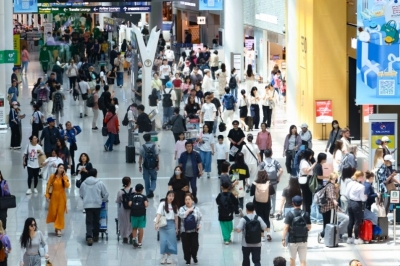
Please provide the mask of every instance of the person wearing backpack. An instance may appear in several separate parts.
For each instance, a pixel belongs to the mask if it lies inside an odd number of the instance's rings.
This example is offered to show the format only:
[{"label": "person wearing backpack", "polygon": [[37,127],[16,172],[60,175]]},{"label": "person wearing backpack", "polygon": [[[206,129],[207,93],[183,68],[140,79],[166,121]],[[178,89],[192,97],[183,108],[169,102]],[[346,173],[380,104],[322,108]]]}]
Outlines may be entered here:
[{"label": "person wearing backpack", "polygon": [[139,183],[135,187],[135,193],[129,195],[130,198],[129,205],[131,209],[130,212],[130,219],[132,230],[133,246],[137,248],[141,248],[143,239],[144,229],[146,225],[146,209],[148,206],[148,200],[146,196],[142,194],[144,189],[143,185]]},{"label": "person wearing backpack", "polygon": [[[226,124],[230,123],[233,121],[233,117],[235,112],[235,106],[237,102],[237,98],[232,94],[229,92],[231,91],[229,87],[226,87],[225,90],[225,94],[222,98],[223,110],[224,111],[223,114],[224,115],[223,119]],[[230,122],[228,122],[228,117],[230,120]]]},{"label": "person wearing backpack", "polygon": [[199,208],[194,205],[194,198],[192,194],[188,193],[185,196],[185,205],[180,208],[178,214],[181,220],[180,225],[180,229],[182,241],[182,247],[184,254],[184,258],[186,265],[190,265],[191,257],[196,265],[198,263],[197,254],[199,247],[198,233],[201,227],[202,215]]},{"label": "person wearing backpack", "polygon": [[150,134],[143,134],[143,138],[146,143],[141,146],[139,156],[139,171],[142,172],[143,170],[143,178],[145,183],[145,187],[147,198],[154,198],[154,192],[156,188],[157,176],[157,172],[159,169],[159,158],[158,149],[156,144],[152,143]]},{"label": "person wearing backpack", "polygon": [[222,192],[219,193],[216,199],[216,203],[218,206],[218,218],[220,225],[222,233],[223,240],[225,245],[229,245],[232,241],[231,239],[231,235],[233,228],[234,212],[238,212],[239,203],[237,198],[230,192],[231,186],[231,182],[225,182],[221,184],[221,188]]},{"label": "person wearing backpack", "polygon": [[[283,173],[283,170],[280,164],[277,160],[272,159],[272,157],[273,153],[271,149],[266,149],[265,152],[265,160],[261,163],[260,168],[260,169],[264,169],[266,171],[271,184],[274,188],[275,191],[277,191],[277,186],[280,181],[281,177]],[[270,196],[272,203],[270,218],[274,218],[274,214],[276,209],[276,193]]]},{"label": "person wearing backpack", "polygon": [[300,265],[305,266],[307,257],[307,247],[308,233],[311,229],[311,222],[310,218],[309,213],[301,210],[303,200],[301,196],[296,195],[292,199],[293,206],[293,210],[287,213],[284,222],[285,226],[283,231],[282,242],[283,248],[288,246],[290,254],[290,265],[294,266],[295,264],[297,254],[299,254]]},{"label": "person wearing backpack", "polygon": [[271,203],[270,196],[274,195],[276,192],[270,180],[266,171],[264,170],[260,170],[257,175],[257,179],[252,183],[250,190],[250,196],[254,196],[253,201],[257,215],[263,220],[266,225],[266,229],[267,233],[266,239],[264,238],[264,234],[261,235],[263,236],[262,243],[266,240],[271,241],[272,239],[270,233],[270,222],[269,218],[271,207]]},{"label": "person wearing backpack", "polygon": [[141,104],[137,106],[138,114],[138,115],[135,126],[132,130],[132,131],[136,131],[138,128],[140,146],[144,144],[143,134],[146,132],[150,132],[152,129],[152,123],[147,113],[144,112],[145,108],[144,105]]},{"label": "person wearing backpack", "polygon": [[242,247],[243,259],[242,266],[250,266],[250,254],[252,257],[252,261],[254,264],[254,266],[261,266],[261,249],[262,243],[261,232],[268,230],[267,226],[261,217],[260,217],[255,213],[256,209],[254,202],[248,202],[246,205],[246,216],[240,219],[238,226],[237,225],[236,230],[237,234],[242,232]]},{"label": "person wearing backpack", "polygon": [[174,109],[174,113],[169,122],[170,125],[172,125],[172,129],[171,129],[174,136],[175,141],[176,143],[179,139],[179,136],[181,132],[186,132],[187,130],[186,126],[186,122],[185,118],[181,115],[178,113],[180,113],[180,109],[179,107],[175,107]]},{"label": "person wearing backpack", "polygon": [[236,69],[234,68],[232,68],[231,73],[230,80],[229,78],[228,86],[230,89],[230,93],[236,97],[237,97],[238,85],[240,83],[240,79],[238,77],[236,73]]},{"label": "person wearing backpack", "polygon": [[131,235],[132,231],[131,218],[131,207],[129,203],[134,192],[133,188],[131,186],[131,177],[125,176],[122,180],[123,188],[118,190],[117,196],[115,201],[118,205],[118,225],[119,233],[123,240],[123,243],[128,243],[128,239]]},{"label": "person wearing backpack", "polygon": [[37,97],[36,102],[39,107],[40,112],[42,113],[45,118],[47,117],[48,101],[49,103],[50,90],[45,84],[44,82],[41,82],[39,86],[36,88],[34,93],[36,93]]},{"label": "person wearing backpack", "polygon": [[[164,125],[168,124],[173,114],[174,109],[173,104],[173,102],[177,99],[175,90],[170,87],[166,87],[164,90],[163,99],[162,97],[163,116],[163,125]],[[180,105],[176,106],[179,107],[179,106]]]},{"label": "person wearing backpack", "polygon": [[61,90],[61,88],[60,84],[57,84],[56,86],[56,90],[52,95],[53,104],[52,113],[55,117],[56,121],[56,125],[62,124],[61,117],[63,117],[64,113],[63,111],[64,107],[64,105],[63,101],[66,99],[64,94]]}]

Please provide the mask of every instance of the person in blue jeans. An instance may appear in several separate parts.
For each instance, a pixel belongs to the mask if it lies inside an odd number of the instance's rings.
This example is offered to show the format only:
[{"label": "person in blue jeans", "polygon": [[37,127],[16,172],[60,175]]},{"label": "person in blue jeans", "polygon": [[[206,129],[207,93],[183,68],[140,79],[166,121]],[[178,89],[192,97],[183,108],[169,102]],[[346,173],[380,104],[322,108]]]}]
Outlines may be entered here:
[{"label": "person in blue jeans", "polygon": [[116,109],[115,105],[111,104],[108,109],[108,111],[104,119],[104,123],[106,124],[108,134],[108,138],[105,144],[104,143],[104,148],[106,152],[110,152],[113,151],[113,146],[115,139],[116,136],[119,132],[119,123],[118,116],[116,113]]},{"label": "person in blue jeans", "polygon": [[185,174],[185,178],[189,181],[191,188],[192,194],[194,197],[195,204],[198,202],[197,197],[197,177],[201,176],[203,172],[202,160],[198,152],[193,150],[193,142],[189,139],[185,144],[186,151],[182,153],[179,159],[179,165]]},{"label": "person in blue jeans", "polygon": [[210,178],[212,155],[214,155],[214,137],[211,131],[211,128],[206,124],[204,124],[202,133],[200,135],[197,140],[200,151],[199,151],[204,171],[207,173],[207,178]]},{"label": "person in blue jeans", "polygon": [[143,134],[143,138],[145,142],[140,148],[139,157],[139,171],[143,173],[143,178],[145,183],[145,187],[147,198],[154,198],[154,192],[156,188],[157,176],[157,172],[159,169],[159,152],[156,144],[151,142],[151,138],[150,134]]}]

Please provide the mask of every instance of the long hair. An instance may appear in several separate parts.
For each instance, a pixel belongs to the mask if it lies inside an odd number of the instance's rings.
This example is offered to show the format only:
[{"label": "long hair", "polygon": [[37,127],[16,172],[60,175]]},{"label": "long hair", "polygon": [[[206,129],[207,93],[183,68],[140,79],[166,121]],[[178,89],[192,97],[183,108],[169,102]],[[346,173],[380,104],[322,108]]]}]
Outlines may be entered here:
[{"label": "long hair", "polygon": [[[168,202],[168,197],[170,194],[174,194],[174,196],[175,196],[175,192],[173,190],[169,190],[171,191],[168,191],[165,198],[164,211],[167,213],[169,213]],[[174,199],[172,203],[171,203],[174,213],[177,213],[178,210],[176,205],[175,202],[175,197]]]},{"label": "long hair", "polygon": [[3,177],[1,170],[0,173],[0,182],[4,180],[5,180],[4,175]]},{"label": "long hair", "polygon": [[248,77],[254,76],[253,75],[252,65],[250,64],[248,64],[246,74],[247,74],[247,78]]},{"label": "long hair", "polygon": [[265,184],[269,179],[267,172],[264,170],[259,170],[257,176],[257,178],[255,182],[259,184]]},{"label": "long hair", "polygon": [[[60,138],[56,140],[59,141],[61,146],[61,149],[64,149],[66,147],[65,140],[63,138]],[[58,146],[57,147],[58,149]]]},{"label": "long hair", "polygon": [[333,125],[335,124],[339,125],[338,126],[337,130],[340,130],[339,122],[337,120],[333,120],[331,124],[332,125],[332,129],[331,132],[335,130],[333,129],[335,129]]},{"label": "long hair", "polygon": [[29,246],[31,246],[31,239],[29,231],[29,227],[34,221],[36,225],[35,230],[36,232],[37,228],[37,224],[35,218],[31,217],[30,217],[25,220],[24,228],[22,233],[20,239],[21,248],[27,248],[29,243]]},{"label": "long hair", "polygon": [[225,63],[222,63],[221,66],[221,70],[222,72],[226,72],[226,67]]},{"label": "long hair", "polygon": [[336,140],[335,144],[334,153],[333,151],[333,156],[335,156],[335,155],[338,150],[342,150],[343,145],[343,141],[341,140]]},{"label": "long hair", "polygon": [[382,148],[377,148],[375,153],[373,162],[373,166],[374,168],[376,164],[378,160],[379,159],[381,159],[379,158],[383,159],[383,155],[384,153]]},{"label": "long hair", "polygon": [[235,157],[235,163],[238,164],[245,164],[244,159],[244,154],[242,152],[238,152]]},{"label": "long hair", "polygon": [[290,199],[297,195],[299,196],[303,195],[301,193],[301,188],[299,183],[298,178],[290,178],[289,180],[289,184],[287,188],[289,195]]},{"label": "long hair", "polygon": [[346,167],[348,168],[343,168],[342,173],[342,178],[341,176],[342,181],[343,181],[348,178],[351,178],[354,174],[356,170],[357,169],[350,167]]},{"label": "long hair", "polygon": [[79,163],[83,164],[82,163],[82,160],[81,159],[82,155],[85,155],[87,159],[87,162],[85,163],[89,163],[90,161],[90,159],[87,153],[81,153],[81,155],[79,157]]},{"label": "long hair", "polygon": [[292,134],[292,129],[295,128],[296,128],[296,134],[295,132],[296,139],[298,135],[297,128],[295,125],[291,125],[289,129],[289,134],[287,136],[289,139]]},{"label": "long hair", "polygon": [[184,177],[184,174],[181,166],[177,165],[179,166],[177,166],[174,168],[174,172],[171,178],[172,183],[173,182],[177,180],[175,173],[175,172],[178,168],[181,172],[181,179],[183,175]]}]

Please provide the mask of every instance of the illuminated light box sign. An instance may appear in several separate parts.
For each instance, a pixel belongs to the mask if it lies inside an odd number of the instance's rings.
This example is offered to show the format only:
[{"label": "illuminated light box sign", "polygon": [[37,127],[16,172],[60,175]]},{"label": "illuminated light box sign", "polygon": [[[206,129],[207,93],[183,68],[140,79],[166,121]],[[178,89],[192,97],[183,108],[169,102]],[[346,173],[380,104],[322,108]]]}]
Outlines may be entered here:
[{"label": "illuminated light box sign", "polygon": [[[19,1],[14,1],[14,13],[37,13],[38,11],[38,3],[37,5],[36,1],[28,0],[21,0]],[[3,0],[1,1],[5,1],[7,0]]]},{"label": "illuminated light box sign", "polygon": [[223,10],[223,0],[199,0],[199,10]]}]

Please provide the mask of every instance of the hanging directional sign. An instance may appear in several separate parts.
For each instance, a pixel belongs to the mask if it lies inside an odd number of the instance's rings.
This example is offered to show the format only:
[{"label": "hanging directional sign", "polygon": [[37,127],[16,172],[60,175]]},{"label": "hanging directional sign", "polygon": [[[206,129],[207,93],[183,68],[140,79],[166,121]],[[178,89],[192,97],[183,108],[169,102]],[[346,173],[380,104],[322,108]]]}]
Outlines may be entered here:
[{"label": "hanging directional sign", "polygon": [[198,16],[197,19],[197,23],[198,25],[202,25],[206,24],[206,17],[202,16]]},{"label": "hanging directional sign", "polygon": [[83,7],[38,7],[38,13],[41,14],[64,13],[90,13],[94,12],[93,9],[93,7],[85,7],[81,6]]},{"label": "hanging directional sign", "polygon": [[51,6],[53,7],[38,7],[38,14],[45,14],[66,13],[145,13],[151,11],[151,6],[90,6],[68,7],[57,7]]}]

